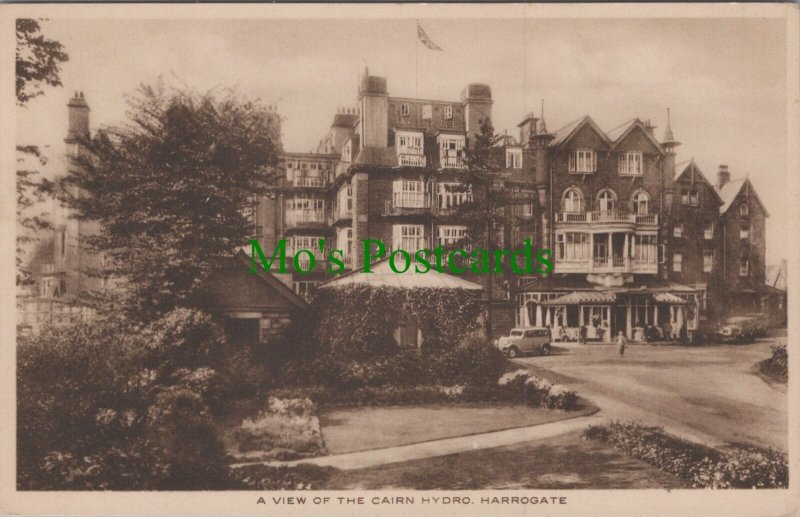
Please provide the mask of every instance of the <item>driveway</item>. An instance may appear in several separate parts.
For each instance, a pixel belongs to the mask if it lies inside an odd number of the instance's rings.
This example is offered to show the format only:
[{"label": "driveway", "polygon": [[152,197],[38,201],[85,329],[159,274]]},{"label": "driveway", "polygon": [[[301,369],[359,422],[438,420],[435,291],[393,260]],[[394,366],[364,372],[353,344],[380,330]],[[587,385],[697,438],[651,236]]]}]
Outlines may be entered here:
[{"label": "driveway", "polygon": [[660,425],[670,432],[713,446],[741,443],[777,448],[785,452],[788,448],[788,401],[786,385],[768,383],[758,375],[754,364],[770,356],[769,346],[775,340],[766,339],[750,345],[711,345],[700,347],[629,345],[624,358],[619,358],[613,345],[575,345],[554,348],[552,356],[519,358],[515,362],[532,368],[544,377],[569,386],[602,408],[598,416],[609,419],[636,420],[648,425]]}]

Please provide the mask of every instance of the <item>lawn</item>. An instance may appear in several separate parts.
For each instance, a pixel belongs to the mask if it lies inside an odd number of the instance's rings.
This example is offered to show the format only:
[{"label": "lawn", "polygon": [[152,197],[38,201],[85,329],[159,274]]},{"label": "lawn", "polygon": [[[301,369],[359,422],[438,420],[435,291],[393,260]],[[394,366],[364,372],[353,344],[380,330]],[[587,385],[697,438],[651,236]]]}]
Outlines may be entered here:
[{"label": "lawn", "polygon": [[686,482],[634,458],[630,458],[606,445],[581,438],[580,433],[576,432],[553,438],[490,449],[486,449],[349,471],[337,471],[326,483],[325,489],[425,489],[429,490],[476,489],[600,489],[690,488]]},{"label": "lawn", "polygon": [[584,409],[577,411],[552,410],[516,404],[501,405],[481,403],[469,404],[465,403],[417,406],[338,408],[322,409],[319,415],[323,438],[327,452],[334,454],[390,447],[446,438],[541,424],[587,415],[596,411],[596,407],[585,401],[581,401]]}]

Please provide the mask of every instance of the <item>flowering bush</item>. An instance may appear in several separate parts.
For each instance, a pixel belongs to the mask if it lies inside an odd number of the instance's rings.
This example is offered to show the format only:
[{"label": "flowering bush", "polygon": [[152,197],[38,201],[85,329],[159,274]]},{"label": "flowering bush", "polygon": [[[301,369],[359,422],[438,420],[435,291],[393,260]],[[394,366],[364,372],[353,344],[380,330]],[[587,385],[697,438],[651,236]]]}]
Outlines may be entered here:
[{"label": "flowering bush", "polygon": [[640,424],[615,422],[607,426],[592,426],[584,432],[584,437],[608,443],[625,453],[689,481],[694,487],[703,488],[786,488],[788,484],[788,457],[779,451],[761,449],[754,447],[740,447],[723,451],[682,440],[667,434],[661,428],[644,426]]},{"label": "flowering bush", "polygon": [[241,426],[234,431],[234,438],[238,443],[239,452],[259,451],[264,459],[303,457],[318,455],[324,451],[319,421],[314,412],[313,403],[307,398],[284,399],[269,397],[268,407],[255,418],[243,420]]},{"label": "flowering bush", "polygon": [[578,398],[576,393],[561,385],[553,385],[524,368],[504,374],[499,380],[498,385],[512,391],[521,392],[523,400],[528,404],[534,406],[542,406],[552,409],[574,410],[578,408]]},{"label": "flowering bush", "polygon": [[332,467],[322,467],[311,464],[301,464],[294,467],[271,467],[262,465],[248,466],[232,470],[231,477],[240,485],[240,489],[247,490],[321,490],[336,470]]},{"label": "flowering bush", "polygon": [[454,348],[450,349],[442,348],[429,353],[425,358],[430,381],[437,384],[452,385],[458,384],[481,385],[494,384],[497,378],[503,371],[507,364],[501,352],[484,338],[480,337],[472,337]]}]

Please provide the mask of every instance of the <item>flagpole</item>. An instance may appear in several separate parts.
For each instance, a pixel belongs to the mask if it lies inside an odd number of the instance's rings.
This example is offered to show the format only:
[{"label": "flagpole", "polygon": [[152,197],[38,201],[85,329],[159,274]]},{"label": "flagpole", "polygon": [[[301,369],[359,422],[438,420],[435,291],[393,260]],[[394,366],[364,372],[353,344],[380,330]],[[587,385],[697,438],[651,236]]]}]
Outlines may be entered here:
[{"label": "flagpole", "polygon": [[419,23],[417,18],[416,23],[417,25],[415,33],[415,98],[418,98],[418,56],[419,34]]}]

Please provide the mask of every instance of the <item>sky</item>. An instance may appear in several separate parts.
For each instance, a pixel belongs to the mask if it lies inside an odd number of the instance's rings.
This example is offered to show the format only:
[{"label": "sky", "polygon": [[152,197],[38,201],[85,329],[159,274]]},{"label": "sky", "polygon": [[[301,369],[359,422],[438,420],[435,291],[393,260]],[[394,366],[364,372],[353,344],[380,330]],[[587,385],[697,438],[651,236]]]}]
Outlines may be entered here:
[{"label": "sky", "polygon": [[169,84],[185,84],[201,92],[234,85],[245,95],[276,105],[284,120],[282,135],[285,150],[307,151],[326,135],[337,108],[355,106],[358,80],[366,64],[371,74],[387,77],[389,95],[458,101],[462,88],[473,81],[487,83],[492,87],[494,129],[517,136],[517,125],[530,110],[539,115],[542,99],[548,128],[552,131],[588,113],[606,131],[636,117],[654,122],[659,139],[662,135],[669,106],[674,136],[684,144],[678,148],[678,163],[693,158],[713,184],[719,163],[727,164],[734,178],[748,175],[771,214],[767,229],[767,263],[775,263],[786,256],[780,244],[789,212],[786,196],[787,162],[786,32],[783,19],[510,19],[474,20],[436,18],[419,20],[428,35],[444,51],[436,53],[417,44],[415,21],[386,19],[286,20],[50,20],[42,23],[44,34],[63,43],[70,58],[61,71],[64,88],[52,89],[17,111],[17,142],[41,145],[52,156],[49,172],[58,170],[67,124],[66,102],[75,90],[83,91],[91,109],[92,128],[123,123],[125,116],[125,98],[141,84],[153,84],[161,78]]}]

